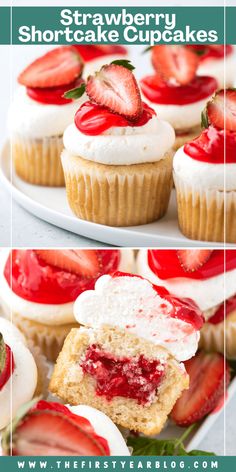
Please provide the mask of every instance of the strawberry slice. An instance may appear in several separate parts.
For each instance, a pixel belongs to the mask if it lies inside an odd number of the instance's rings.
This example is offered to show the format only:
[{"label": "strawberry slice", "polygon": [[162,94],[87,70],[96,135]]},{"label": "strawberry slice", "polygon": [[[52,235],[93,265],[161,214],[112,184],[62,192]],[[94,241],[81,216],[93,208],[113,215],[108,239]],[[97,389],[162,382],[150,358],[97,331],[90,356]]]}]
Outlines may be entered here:
[{"label": "strawberry slice", "polygon": [[226,130],[231,131],[236,131],[236,89],[229,89],[225,90],[221,89],[214,96],[207,104],[206,108],[206,112],[208,120],[208,124],[211,124],[220,129],[226,128]]},{"label": "strawberry slice", "polygon": [[100,57],[112,55],[120,55],[124,56],[127,55],[127,50],[124,46],[118,45],[87,45],[77,44],[79,45],[74,45],[82,58],[85,62],[88,62]]},{"label": "strawberry slice", "polygon": [[201,268],[209,259],[213,251],[213,250],[192,249],[192,250],[186,249],[188,250],[177,250],[177,255],[180,262],[182,268],[187,272],[193,272]]},{"label": "strawberry slice", "polygon": [[100,271],[100,262],[98,256],[97,250],[83,250],[85,249],[77,250],[72,249],[66,250],[57,250],[53,249],[51,250],[35,250],[36,254],[45,262],[48,264],[75,274],[90,278],[97,277]]},{"label": "strawberry slice", "polygon": [[38,87],[42,88],[49,87],[56,87],[68,84],[74,81],[77,77],[81,76],[83,69],[83,63],[75,47],[71,46],[61,46],[50,51],[37,59],[26,68],[18,77],[18,82],[23,85],[29,87]]},{"label": "strawberry slice", "polygon": [[166,80],[175,79],[180,85],[184,85],[190,83],[194,79],[199,62],[199,56],[190,49],[183,46],[171,45],[157,45],[152,48],[152,54],[151,58],[153,66],[157,73],[161,75]]},{"label": "strawberry slice", "polygon": [[213,353],[198,352],[196,356],[184,363],[190,378],[190,384],[189,389],[184,391],[180,398],[177,401],[171,413],[171,417],[178,426],[188,426],[203,418],[217,407],[218,403],[222,400],[222,396],[224,395],[225,385],[228,386],[230,378],[230,370],[229,365],[221,354]]},{"label": "strawberry slice", "polygon": [[7,344],[5,344],[2,334],[0,332],[0,391],[4,386],[7,382],[11,376],[14,370],[15,365],[14,364],[14,357],[12,352],[10,348]]},{"label": "strawberry slice", "polygon": [[94,76],[89,76],[86,87],[86,91],[91,101],[101,106],[107,107],[112,112],[123,116],[132,121],[136,120],[141,116],[142,110],[142,104],[140,92],[135,78],[131,70],[121,64],[111,63],[110,65],[106,65],[101,68],[99,72],[96,72]]}]

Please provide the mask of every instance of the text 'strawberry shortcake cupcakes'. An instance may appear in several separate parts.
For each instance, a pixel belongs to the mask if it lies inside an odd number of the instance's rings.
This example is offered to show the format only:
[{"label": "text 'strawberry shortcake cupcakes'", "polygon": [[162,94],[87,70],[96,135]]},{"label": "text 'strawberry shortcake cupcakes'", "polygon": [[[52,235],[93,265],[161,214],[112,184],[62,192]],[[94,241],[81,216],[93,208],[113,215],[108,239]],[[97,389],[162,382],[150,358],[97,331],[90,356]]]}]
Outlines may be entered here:
[{"label": "text 'strawberry shortcake cupcakes'", "polygon": [[217,80],[219,87],[233,87],[235,84],[235,75],[236,63],[235,50],[232,45],[212,45],[209,44],[205,45],[188,45],[187,47],[192,49],[199,54],[199,58],[200,62],[198,70],[198,75],[209,75],[213,77]]},{"label": "text 'strawberry shortcake cupcakes'", "polygon": [[84,405],[72,406],[35,399],[22,407],[7,428],[3,432],[2,443],[3,455],[33,456],[129,456],[130,452],[121,433],[112,421],[103,413],[91,407]]},{"label": "text 'strawberry shortcake cupcakes'", "polygon": [[26,345],[25,339],[21,332],[7,320],[0,317],[0,406],[0,430],[8,424],[11,418],[15,415],[17,410],[21,405],[30,400],[33,396],[37,387],[38,377],[36,364],[32,355]]},{"label": "text 'strawberry shortcake cupcakes'", "polygon": [[0,293],[1,301],[7,313],[11,312],[13,322],[20,328],[27,338],[32,340],[50,360],[55,360],[63,344],[65,338],[71,328],[77,326],[73,313],[73,304],[79,294],[85,290],[93,288],[96,280],[100,275],[113,272],[118,269],[127,268],[132,269],[132,250],[81,250],[13,250],[10,254],[7,250],[1,257]]},{"label": "text 'strawberry shortcake cupcakes'", "polygon": [[152,63],[155,70],[155,74],[146,76],[140,82],[142,92],[144,97],[155,110],[158,117],[169,122],[175,130],[176,135],[175,146],[176,150],[185,143],[193,139],[200,133],[201,127],[201,112],[207,102],[216,90],[218,85],[215,79],[208,74],[202,77],[196,75],[199,59],[196,53],[182,46],[175,46],[159,45],[153,47],[151,51],[152,57]]},{"label": "text 'strawberry shortcake cupcakes'", "polygon": [[74,91],[75,97],[85,90],[90,99],[79,108],[75,115],[74,123],[67,128],[64,134],[64,149],[62,153],[62,161],[65,177],[68,202],[73,212],[80,218],[102,224],[114,226],[126,226],[144,224],[161,218],[167,210],[172,184],[171,170],[173,153],[172,148],[175,138],[173,129],[168,123],[159,119],[153,109],[141,101],[141,97],[136,80],[132,72],[133,67],[129,61],[118,61],[102,67],[100,71],[88,78],[86,85]]},{"label": "text 'strawberry shortcake cupcakes'", "polygon": [[76,320],[85,326],[71,331],[66,340],[57,362],[49,387],[52,392],[71,404],[83,403],[97,408],[104,412],[117,424],[146,434],[155,434],[161,431],[173,406],[183,390],[188,387],[188,378],[182,361],[191,358],[197,350],[200,329],[203,323],[203,317],[193,301],[176,298],[163,288],[152,285],[148,280],[126,273],[118,272],[112,275],[105,275],[99,278],[93,291],[86,291],[77,298],[74,308]]},{"label": "text 'strawberry shortcake cupcakes'", "polygon": [[75,46],[82,59],[84,62],[84,77],[88,77],[89,75],[93,74],[102,67],[105,61],[110,62],[117,60],[122,60],[128,56],[128,51],[126,47],[121,45],[88,45],[76,44]]},{"label": "text 'strawberry shortcake cupcakes'", "polygon": [[236,243],[236,90],[229,88],[226,92],[222,90],[216,93],[212,100],[208,102],[206,109],[203,115],[203,123],[205,127],[199,137],[181,147],[175,154],[173,163],[174,175],[177,197],[179,226],[184,235],[191,239],[210,241]]},{"label": "text 'strawberry shortcake cupcakes'", "polygon": [[224,255],[224,250],[202,250],[195,249],[191,250],[140,250],[137,261],[138,273],[147,278],[153,283],[164,286],[168,290],[178,297],[190,297],[199,307],[202,311],[206,321],[201,330],[201,335],[200,346],[209,351],[217,351],[222,353],[226,352],[229,358],[236,358],[236,250],[226,250]]},{"label": "text 'strawberry shortcake cupcakes'", "polygon": [[64,186],[64,177],[60,159],[60,154],[63,148],[62,137],[64,131],[73,118],[75,112],[82,99],[76,103],[63,97],[64,93],[82,82],[83,63],[75,47],[71,46],[62,46],[48,52],[34,61],[19,75],[18,80],[20,86],[16,93],[10,108],[9,119],[9,127],[11,135],[13,160],[17,175],[26,181],[32,184],[51,186]]}]

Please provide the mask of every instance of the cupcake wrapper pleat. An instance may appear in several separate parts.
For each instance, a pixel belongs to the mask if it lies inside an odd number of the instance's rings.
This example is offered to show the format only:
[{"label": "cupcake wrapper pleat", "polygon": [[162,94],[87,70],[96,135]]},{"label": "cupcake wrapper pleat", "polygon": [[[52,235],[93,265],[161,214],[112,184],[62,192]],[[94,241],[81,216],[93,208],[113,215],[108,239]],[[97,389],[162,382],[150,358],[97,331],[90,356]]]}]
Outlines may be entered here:
[{"label": "cupcake wrapper pleat", "polygon": [[232,359],[236,359],[236,321],[226,321],[225,326],[225,332],[224,329],[224,322],[215,325],[215,324],[206,323],[201,330],[201,334],[199,347],[207,351],[214,351],[226,354],[227,358]]}]

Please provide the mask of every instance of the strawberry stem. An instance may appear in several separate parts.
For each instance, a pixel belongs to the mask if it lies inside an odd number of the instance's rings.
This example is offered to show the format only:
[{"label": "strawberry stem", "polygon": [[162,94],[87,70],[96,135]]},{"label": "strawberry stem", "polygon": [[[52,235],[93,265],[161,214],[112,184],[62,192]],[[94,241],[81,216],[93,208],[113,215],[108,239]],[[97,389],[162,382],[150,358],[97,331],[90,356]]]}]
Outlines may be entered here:
[{"label": "strawberry stem", "polygon": [[196,426],[196,423],[195,423],[191,425],[184,431],[184,432],[181,437],[177,439],[175,445],[176,448],[180,446],[187,438]]}]

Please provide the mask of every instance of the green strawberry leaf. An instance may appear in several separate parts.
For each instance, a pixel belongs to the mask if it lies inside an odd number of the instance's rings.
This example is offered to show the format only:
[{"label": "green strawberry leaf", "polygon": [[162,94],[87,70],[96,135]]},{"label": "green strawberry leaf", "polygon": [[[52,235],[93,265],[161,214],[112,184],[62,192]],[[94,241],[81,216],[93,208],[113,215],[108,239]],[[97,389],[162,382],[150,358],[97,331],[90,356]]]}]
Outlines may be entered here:
[{"label": "green strawberry leaf", "polygon": [[135,69],[136,68],[132,65],[130,60],[120,59],[121,60],[116,60],[111,62],[111,64],[121,65],[122,66],[126,68],[131,71]]},{"label": "green strawberry leaf", "polygon": [[142,53],[143,54],[144,54],[149,51],[153,48],[153,46],[149,46],[143,50]]},{"label": "green strawberry leaf", "polygon": [[85,83],[82,83],[79,87],[69,90],[68,91],[64,93],[63,97],[67,99],[71,99],[75,100],[81,97],[85,92]]},{"label": "green strawberry leaf", "polygon": [[201,116],[201,127],[204,128],[208,128],[209,126],[208,116],[207,112],[207,108],[206,108],[202,111]]},{"label": "green strawberry leaf", "polygon": [[5,343],[3,337],[3,336],[0,332],[0,375],[3,371],[5,366],[6,360],[6,350]]}]

